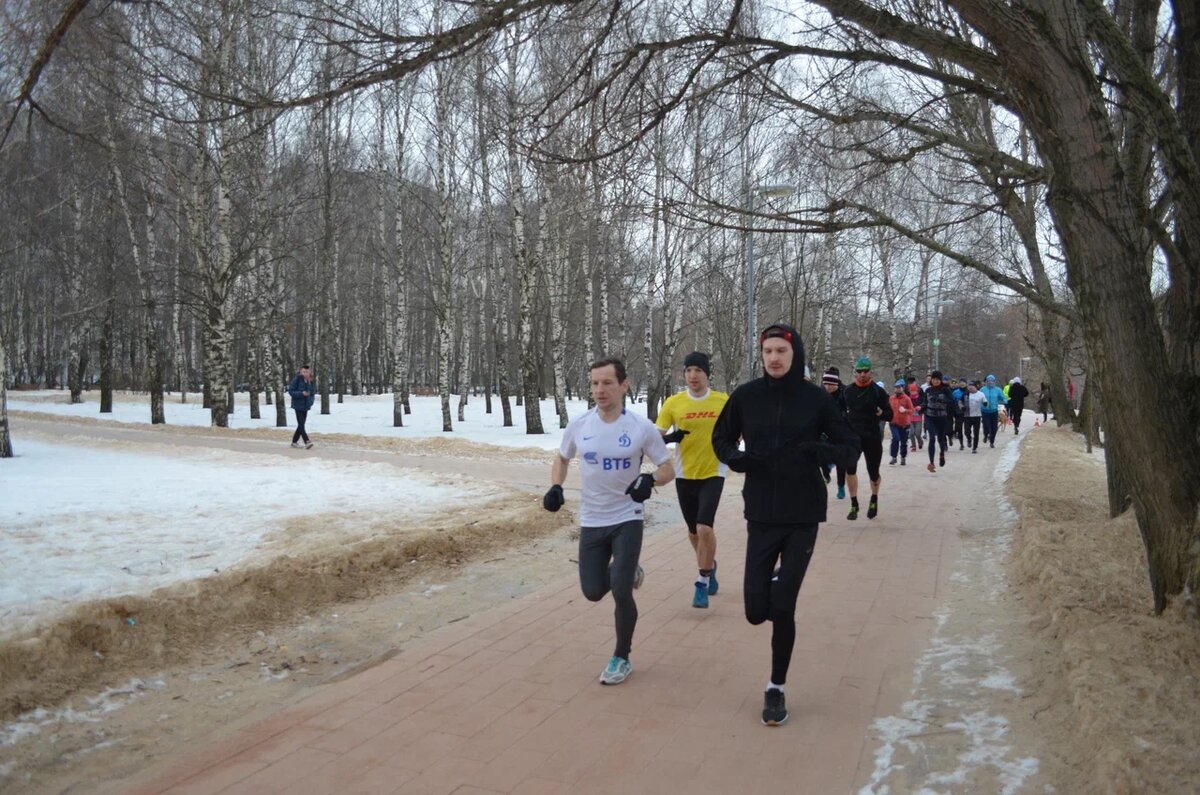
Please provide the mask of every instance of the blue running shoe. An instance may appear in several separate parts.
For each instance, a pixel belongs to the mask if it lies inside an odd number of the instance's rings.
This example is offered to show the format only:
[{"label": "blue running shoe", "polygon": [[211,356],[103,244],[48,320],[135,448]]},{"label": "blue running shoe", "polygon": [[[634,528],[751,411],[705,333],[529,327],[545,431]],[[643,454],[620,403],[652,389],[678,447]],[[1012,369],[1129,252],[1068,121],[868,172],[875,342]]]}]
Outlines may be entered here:
[{"label": "blue running shoe", "polygon": [[839,486],[837,493],[837,499],[841,500],[845,498],[845,486]]},{"label": "blue running shoe", "polygon": [[619,684],[626,680],[632,671],[631,663],[626,659],[615,656],[613,656],[600,676],[600,683],[604,685],[614,685]]},{"label": "blue running shoe", "polygon": [[695,608],[708,608],[709,604],[708,593],[708,587],[703,583],[695,583],[694,595],[692,605]]},{"label": "blue running shoe", "polygon": [[716,577],[717,565],[717,561],[714,559],[712,568],[709,579],[709,583],[707,591],[708,595],[716,595],[719,588],[719,584]]}]

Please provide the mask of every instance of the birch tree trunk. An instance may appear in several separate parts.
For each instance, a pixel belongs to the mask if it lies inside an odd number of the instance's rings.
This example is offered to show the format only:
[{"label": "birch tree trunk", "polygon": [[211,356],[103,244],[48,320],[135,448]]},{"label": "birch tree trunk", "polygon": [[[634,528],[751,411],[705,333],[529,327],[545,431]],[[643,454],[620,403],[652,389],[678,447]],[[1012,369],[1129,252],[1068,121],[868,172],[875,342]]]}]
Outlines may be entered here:
[{"label": "birch tree trunk", "polygon": [[527,434],[544,434],[540,410],[540,404],[537,386],[537,363],[533,335],[533,309],[536,298],[537,279],[536,264],[529,255],[525,229],[525,206],[522,167],[517,142],[517,124],[520,117],[517,100],[517,70],[518,48],[521,33],[518,25],[510,38],[508,57],[507,90],[507,121],[506,136],[512,247],[519,292],[518,329],[520,344],[520,362],[522,393]]},{"label": "birch tree trunk", "polygon": [[437,257],[437,288],[435,292],[435,314],[437,323],[438,357],[437,379],[443,422],[443,432],[453,431],[450,404],[450,379],[453,350],[454,286],[452,237],[453,231],[451,211],[452,153],[452,138],[449,99],[450,90],[448,67],[441,64],[435,71],[435,148],[436,152],[435,175],[435,189],[439,197],[438,210],[439,243]]},{"label": "birch tree trunk", "polygon": [[[71,270],[69,294],[72,310],[79,311],[84,303],[83,274],[84,266],[81,258],[83,201],[73,167],[70,180],[71,192],[69,202],[72,212]],[[69,324],[67,346],[68,362],[67,385],[70,391],[70,402],[75,405],[82,402],[83,383],[88,362],[87,344],[88,332],[88,322],[85,316]]]},{"label": "birch tree trunk", "polygon": [[0,459],[13,457],[14,453],[12,445],[7,410],[7,395],[8,373],[7,347],[4,335],[0,333]]}]

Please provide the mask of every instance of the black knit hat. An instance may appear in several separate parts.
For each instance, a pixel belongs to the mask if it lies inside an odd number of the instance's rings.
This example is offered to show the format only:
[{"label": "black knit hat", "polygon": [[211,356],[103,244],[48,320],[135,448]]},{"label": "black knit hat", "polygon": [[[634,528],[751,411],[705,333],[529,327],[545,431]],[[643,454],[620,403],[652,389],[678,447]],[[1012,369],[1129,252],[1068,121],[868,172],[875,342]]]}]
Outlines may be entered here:
[{"label": "black knit hat", "polygon": [[829,367],[824,373],[822,377],[822,384],[840,385],[840,373],[836,367]]},{"label": "black knit hat", "polygon": [[693,351],[685,356],[683,362],[683,366],[685,370],[690,367],[698,367],[704,371],[707,376],[711,377],[711,363],[708,355],[697,351]]},{"label": "black knit hat", "polygon": [[771,338],[782,338],[789,342],[793,350],[792,371],[803,375],[805,371],[805,349],[798,331],[793,327],[784,323],[775,323],[768,326],[760,333],[759,340],[760,350],[765,340]]}]

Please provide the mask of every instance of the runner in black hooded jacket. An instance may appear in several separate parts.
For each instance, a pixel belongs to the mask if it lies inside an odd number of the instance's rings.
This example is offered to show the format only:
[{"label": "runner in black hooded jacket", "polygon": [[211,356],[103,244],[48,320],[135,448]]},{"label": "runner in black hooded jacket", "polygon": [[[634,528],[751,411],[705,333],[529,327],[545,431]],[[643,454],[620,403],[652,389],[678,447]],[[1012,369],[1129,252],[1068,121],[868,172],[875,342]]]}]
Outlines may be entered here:
[{"label": "runner in black hooded jacket", "polygon": [[744,603],[747,620],[756,625],[769,619],[773,622],[771,679],[764,697],[763,723],[774,726],[787,720],[783,691],[795,639],[795,609],[798,592],[813,552],[819,523],[826,520],[827,489],[818,467],[826,463],[847,464],[858,457],[857,440],[831,396],[804,378],[804,348],[797,330],[781,323],[767,328],[760,336],[765,375],[740,385],[729,398],[713,429],[712,440],[717,457],[734,471],[745,473],[743,494],[748,533],[744,582]]}]

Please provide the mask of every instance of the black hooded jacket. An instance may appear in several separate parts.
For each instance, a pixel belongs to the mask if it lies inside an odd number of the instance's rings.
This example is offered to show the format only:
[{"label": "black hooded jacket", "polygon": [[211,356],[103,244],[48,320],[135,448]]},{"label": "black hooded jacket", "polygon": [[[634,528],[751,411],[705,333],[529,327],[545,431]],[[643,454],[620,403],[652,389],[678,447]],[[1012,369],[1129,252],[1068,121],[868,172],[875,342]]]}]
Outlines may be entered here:
[{"label": "black hooded jacket", "polygon": [[[746,520],[767,524],[810,524],[826,521],[827,489],[818,467],[829,462],[848,466],[860,454],[858,438],[851,432],[844,415],[832,397],[821,387],[804,379],[804,349],[798,333],[788,325],[772,324],[792,334],[794,358],[789,372],[779,379],[767,375],[740,385],[731,395],[713,428],[712,441],[717,457],[734,471],[746,473],[743,494]],[[745,450],[739,450],[739,440],[744,441]]]}]

